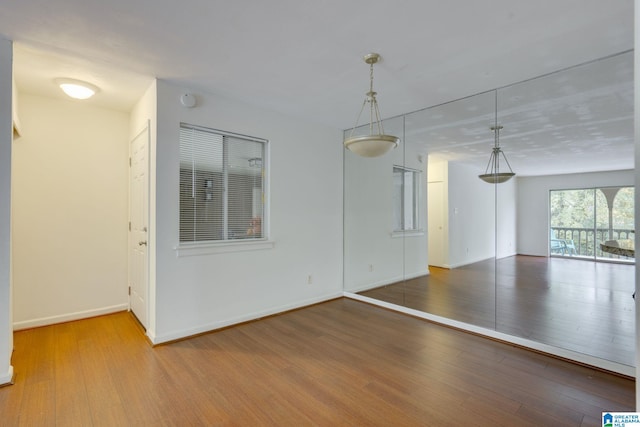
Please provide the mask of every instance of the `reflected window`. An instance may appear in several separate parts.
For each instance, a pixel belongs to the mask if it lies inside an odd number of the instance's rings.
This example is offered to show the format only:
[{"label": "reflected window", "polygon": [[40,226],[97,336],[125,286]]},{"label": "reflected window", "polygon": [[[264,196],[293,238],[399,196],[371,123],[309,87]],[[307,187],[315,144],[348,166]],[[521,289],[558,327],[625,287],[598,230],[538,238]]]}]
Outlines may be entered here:
[{"label": "reflected window", "polygon": [[180,242],[224,241],[242,239],[261,239],[266,237],[264,233],[265,203],[265,153],[267,141],[189,125],[181,124],[180,135]]},{"label": "reflected window", "polygon": [[393,166],[393,231],[410,231],[419,229],[418,218],[419,218],[418,205],[419,191],[421,171],[400,166]]},{"label": "reflected window", "polygon": [[614,259],[622,261],[633,262],[632,258],[615,252],[603,251],[601,244],[605,243],[605,249],[609,246],[617,247],[635,239],[634,214],[634,187],[602,187],[596,188],[569,190],[550,190],[550,222],[551,226],[550,241],[550,255],[573,256],[600,259]]}]

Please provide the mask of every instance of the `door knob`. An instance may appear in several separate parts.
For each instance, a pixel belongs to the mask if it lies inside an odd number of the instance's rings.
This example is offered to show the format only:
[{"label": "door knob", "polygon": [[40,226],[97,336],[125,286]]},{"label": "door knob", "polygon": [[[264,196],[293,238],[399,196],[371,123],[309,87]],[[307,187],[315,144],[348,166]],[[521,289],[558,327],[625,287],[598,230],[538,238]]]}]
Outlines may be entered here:
[{"label": "door knob", "polygon": [[147,243],[146,241],[141,241],[137,244],[139,244],[139,246],[145,245],[146,247]]}]

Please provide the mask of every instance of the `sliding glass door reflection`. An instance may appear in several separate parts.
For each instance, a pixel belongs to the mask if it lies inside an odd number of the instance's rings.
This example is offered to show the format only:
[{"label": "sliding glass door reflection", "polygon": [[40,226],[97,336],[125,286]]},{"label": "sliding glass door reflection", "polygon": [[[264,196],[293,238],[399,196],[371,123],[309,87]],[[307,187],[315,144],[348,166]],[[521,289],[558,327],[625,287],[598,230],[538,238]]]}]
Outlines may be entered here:
[{"label": "sliding glass door reflection", "polygon": [[635,236],[634,215],[634,187],[606,187],[598,188],[567,190],[550,190],[550,223],[551,227],[550,252],[553,256],[571,256],[602,260],[615,260],[621,262],[633,262],[633,240]]}]

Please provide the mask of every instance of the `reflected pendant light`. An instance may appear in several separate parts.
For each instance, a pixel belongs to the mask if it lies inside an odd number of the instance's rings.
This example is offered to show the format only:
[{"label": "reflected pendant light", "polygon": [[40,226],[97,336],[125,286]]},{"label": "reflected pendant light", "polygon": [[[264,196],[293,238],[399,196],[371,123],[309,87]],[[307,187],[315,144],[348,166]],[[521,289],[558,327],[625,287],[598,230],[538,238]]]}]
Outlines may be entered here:
[{"label": "reflected pendant light", "polygon": [[[503,126],[491,126],[491,130],[494,131],[495,137],[495,143],[491,155],[484,174],[479,175],[479,178],[488,183],[495,184],[505,182],[512,178],[515,174],[512,170],[506,156],[499,146],[499,133]],[[500,157],[501,155],[509,169],[509,172],[500,172]]]},{"label": "reflected pendant light", "polygon": [[[378,157],[398,146],[399,137],[384,134],[384,130],[381,121],[378,104],[376,98],[377,93],[373,89],[373,65],[380,60],[380,55],[376,53],[371,53],[363,57],[365,62],[370,65],[370,87],[367,93],[354,127],[352,128],[348,138],[344,142],[344,146],[351,151],[363,157]],[[369,134],[361,136],[353,136],[354,132],[358,125],[361,116],[367,104],[369,105],[370,116],[369,127]]]}]

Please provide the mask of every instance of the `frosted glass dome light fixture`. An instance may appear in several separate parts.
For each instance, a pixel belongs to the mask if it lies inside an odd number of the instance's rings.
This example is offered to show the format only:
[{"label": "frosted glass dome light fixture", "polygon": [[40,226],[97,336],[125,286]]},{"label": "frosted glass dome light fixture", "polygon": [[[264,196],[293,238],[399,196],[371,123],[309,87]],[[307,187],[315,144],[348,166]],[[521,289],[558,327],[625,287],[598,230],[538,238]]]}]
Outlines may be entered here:
[{"label": "frosted glass dome light fixture", "polygon": [[[364,157],[378,157],[398,146],[399,138],[395,136],[385,134],[380,116],[379,108],[376,98],[377,93],[373,89],[373,65],[380,60],[380,55],[376,53],[371,53],[364,56],[364,62],[370,65],[370,86],[355,124],[350,133],[348,138],[344,140],[344,146],[354,153]],[[369,105],[370,119],[368,129],[370,134],[361,136],[354,136],[354,132],[358,125],[361,116],[367,104]]]},{"label": "frosted glass dome light fixture", "polygon": [[92,84],[80,80],[64,78],[55,79],[55,83],[71,98],[84,100],[89,98],[99,91],[98,87]]},{"label": "frosted glass dome light fixture", "polygon": [[[512,170],[506,156],[499,146],[499,133],[503,126],[496,125],[491,127],[491,130],[494,131],[495,137],[494,146],[484,174],[479,175],[479,178],[488,183],[497,184],[505,182],[512,178],[515,174]],[[501,155],[504,160],[510,172],[500,172],[500,159]]]}]

